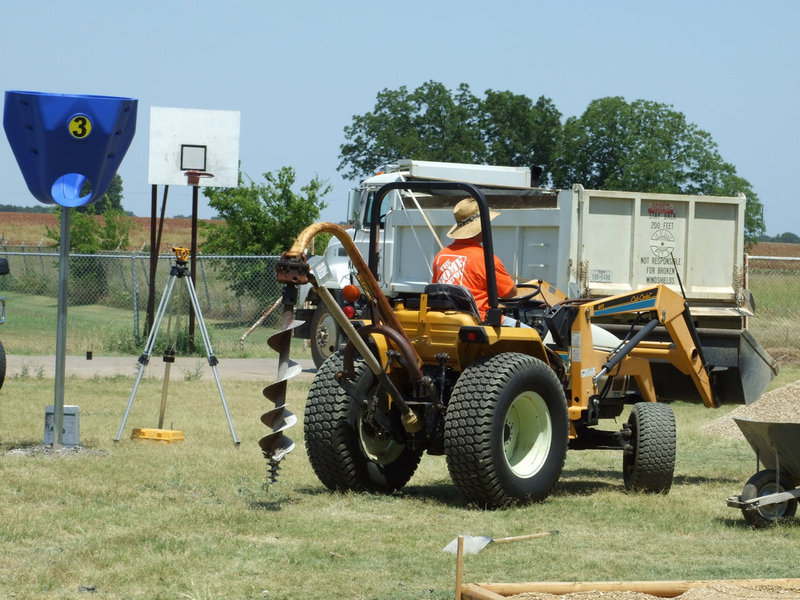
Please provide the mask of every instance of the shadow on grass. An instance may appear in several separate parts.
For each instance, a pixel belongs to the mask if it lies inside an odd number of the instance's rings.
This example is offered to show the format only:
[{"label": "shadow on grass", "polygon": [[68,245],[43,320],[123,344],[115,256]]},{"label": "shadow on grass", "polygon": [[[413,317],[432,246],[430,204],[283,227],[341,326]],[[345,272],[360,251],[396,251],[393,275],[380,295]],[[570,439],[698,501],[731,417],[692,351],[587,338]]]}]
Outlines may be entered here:
[{"label": "shadow on grass", "polygon": [[[561,498],[570,497],[589,497],[605,491],[615,491],[626,494],[621,466],[620,469],[577,469],[565,470],[549,496]],[[369,495],[415,499],[451,508],[485,509],[467,500],[449,479],[442,479],[433,483],[417,484],[411,483],[391,494],[379,494],[368,492],[361,492],[365,497]],[[684,475],[674,477],[673,485],[699,485],[712,483],[735,484],[735,479],[725,477],[689,476]],[[322,496],[352,493],[359,494],[359,492],[337,492],[321,486],[300,488],[294,491],[304,496]],[[516,502],[506,508],[518,506]]]},{"label": "shadow on grass", "polygon": [[673,485],[701,485],[713,483],[732,485],[739,487],[743,485],[739,479],[732,477],[708,477],[710,476],[676,475],[673,480]]},{"label": "shadow on grass", "polygon": [[714,521],[719,524],[728,527],[739,530],[752,530],[754,535],[759,535],[759,531],[772,536],[779,535],[782,533],[795,532],[800,529],[800,521],[796,518],[783,520],[773,524],[768,527],[760,529],[755,528],[745,521],[740,509],[731,508],[731,515],[737,516],[715,518]]}]

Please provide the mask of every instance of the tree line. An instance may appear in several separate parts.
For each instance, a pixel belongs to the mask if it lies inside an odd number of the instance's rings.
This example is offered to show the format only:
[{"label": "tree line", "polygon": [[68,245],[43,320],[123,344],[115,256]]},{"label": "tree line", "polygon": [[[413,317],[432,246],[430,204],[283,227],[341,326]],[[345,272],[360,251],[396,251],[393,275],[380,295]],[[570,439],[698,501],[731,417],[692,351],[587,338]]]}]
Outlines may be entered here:
[{"label": "tree line", "polygon": [[721,154],[712,136],[669,105],[647,100],[626,101],[623,97],[605,97],[591,101],[582,115],[564,118],[552,100],[542,95],[536,100],[508,91],[487,90],[480,98],[463,82],[454,91],[432,80],[412,90],[404,87],[379,91],[373,111],[353,116],[352,123],[344,127],[345,140],[340,149],[338,170],[348,179],[359,179],[400,158],[498,165],[539,167],[541,185],[565,189],[578,182],[588,189],[731,196],[741,192],[747,196],[745,235],[750,243],[765,233],[762,205],[753,187]]}]

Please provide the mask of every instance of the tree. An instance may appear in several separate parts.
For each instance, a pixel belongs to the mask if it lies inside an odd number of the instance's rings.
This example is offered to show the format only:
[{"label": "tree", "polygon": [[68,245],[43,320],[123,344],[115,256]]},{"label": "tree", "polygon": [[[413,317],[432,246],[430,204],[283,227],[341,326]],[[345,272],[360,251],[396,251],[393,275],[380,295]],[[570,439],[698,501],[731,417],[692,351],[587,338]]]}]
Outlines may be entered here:
[{"label": "tree", "polygon": [[[104,215],[100,216],[96,214],[94,205],[90,205],[82,212],[73,209],[70,216],[70,252],[80,256],[70,256],[69,267],[69,300],[77,304],[90,304],[99,302],[108,292],[106,269],[106,261],[101,257],[87,255],[127,248],[132,221],[121,209],[107,209]],[[46,228],[46,235],[56,243],[60,243],[60,224],[62,213],[61,209],[56,209],[58,228]]]},{"label": "tree", "polygon": [[525,96],[506,91],[499,92],[487,89],[485,98],[480,105],[480,119],[483,142],[485,146],[484,161],[494,165],[527,166],[539,166],[543,173],[542,181],[547,181],[557,156],[558,146],[561,134],[561,114],[550,99],[541,95],[535,104]]},{"label": "tree", "polygon": [[478,122],[479,102],[466,84],[461,84],[455,93],[450,92],[443,84],[429,81],[410,93],[404,85],[397,90],[385,89],[378,93],[374,111],[354,116],[352,124],[344,128],[346,142],[340,146],[340,163],[338,169],[346,178],[357,179],[396,159],[412,157],[419,160],[437,160],[453,162],[473,162],[485,153]]},{"label": "tree", "polygon": [[[117,172],[112,179],[107,190],[102,197],[89,206],[76,207],[76,212],[84,213],[93,208],[93,214],[103,215],[109,210],[122,211],[123,187],[122,178]],[[90,184],[87,181],[81,191],[82,196],[91,192]]]},{"label": "tree", "polygon": [[765,229],[762,206],[750,183],[736,173],[735,167],[721,158],[716,144],[710,134],[687,122],[685,116],[668,105],[642,100],[627,103],[622,97],[608,97],[592,101],[581,117],[570,117],[564,125],[561,150],[554,169],[554,182],[557,187],[567,187],[576,182],[592,189],[615,189],[635,191],[711,195],[734,195],[739,192],[747,194],[745,233],[748,242],[754,242]]},{"label": "tree", "polygon": [[[217,211],[222,223],[200,223],[206,234],[206,239],[201,245],[202,251],[209,254],[250,255],[279,255],[290,248],[298,234],[306,227],[316,221],[326,206],[323,197],[332,190],[330,185],[316,176],[297,193],[292,191],[296,178],[294,168],[283,167],[276,173],[268,172],[263,174],[266,183],[256,183],[250,179],[246,185],[240,173],[239,186],[235,188],[204,187],[204,195],[209,199],[209,205]],[[266,294],[266,286],[274,277],[274,265],[259,261],[243,267],[240,261],[229,265],[230,288],[239,295],[248,295],[262,300]]]},{"label": "tree", "polygon": [[460,84],[456,90],[450,91],[442,84],[430,80],[410,93],[404,85],[397,90],[385,89],[378,93],[374,111],[354,116],[352,124],[343,128],[346,140],[341,146],[339,170],[346,178],[357,179],[372,173],[383,165],[400,158],[520,166],[540,166],[544,171],[547,179],[557,151],[561,127],[561,115],[550,100],[542,96],[535,103],[525,96],[506,91],[487,90],[484,100],[477,98],[466,84]]}]

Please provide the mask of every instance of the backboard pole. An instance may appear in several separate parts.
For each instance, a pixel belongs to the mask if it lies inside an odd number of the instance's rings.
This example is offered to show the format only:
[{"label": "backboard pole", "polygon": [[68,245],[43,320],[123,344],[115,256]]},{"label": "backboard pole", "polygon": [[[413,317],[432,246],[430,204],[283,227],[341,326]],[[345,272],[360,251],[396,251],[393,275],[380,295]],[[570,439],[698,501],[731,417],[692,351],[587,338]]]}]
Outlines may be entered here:
[{"label": "backboard pole", "polygon": [[[197,182],[192,184],[192,207],[191,230],[190,255],[190,277],[192,284],[196,290],[196,264],[198,213],[198,187]],[[195,349],[194,339],[195,319],[195,314],[194,307],[191,305],[189,320],[189,343],[192,353]]]},{"label": "backboard pole", "polygon": [[150,230],[150,250],[149,283],[147,306],[146,310],[145,331],[150,331],[152,326],[154,317],[155,287],[155,275],[157,267],[158,250],[156,242],[156,227],[157,201],[158,185],[151,185],[151,207]]},{"label": "backboard pole", "polygon": [[164,189],[160,216],[156,234],[157,202],[157,184],[152,185],[151,210],[151,229],[149,289],[147,315],[146,331],[149,331],[152,326],[154,317],[155,292],[159,253],[163,228],[169,185],[165,185]]},{"label": "backboard pole", "polygon": [[58,311],[57,320],[56,354],[55,371],[54,402],[53,447],[59,450],[63,445],[64,401],[67,320],[67,308],[71,213],[71,207],[62,206],[61,211],[61,219],[59,249]]}]

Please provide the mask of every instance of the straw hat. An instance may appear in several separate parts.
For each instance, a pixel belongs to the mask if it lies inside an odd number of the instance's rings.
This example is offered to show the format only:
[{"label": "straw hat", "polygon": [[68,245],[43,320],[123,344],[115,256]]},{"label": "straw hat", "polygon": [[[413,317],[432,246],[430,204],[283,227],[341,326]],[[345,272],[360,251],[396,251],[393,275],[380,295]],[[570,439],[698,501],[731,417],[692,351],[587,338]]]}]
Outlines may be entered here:
[{"label": "straw hat", "polygon": [[[458,202],[454,208],[454,213],[455,225],[447,232],[447,236],[453,239],[469,239],[481,232],[481,224],[478,204],[476,200],[471,198],[465,198]],[[492,220],[500,214],[500,212],[489,210],[490,220]]]}]

